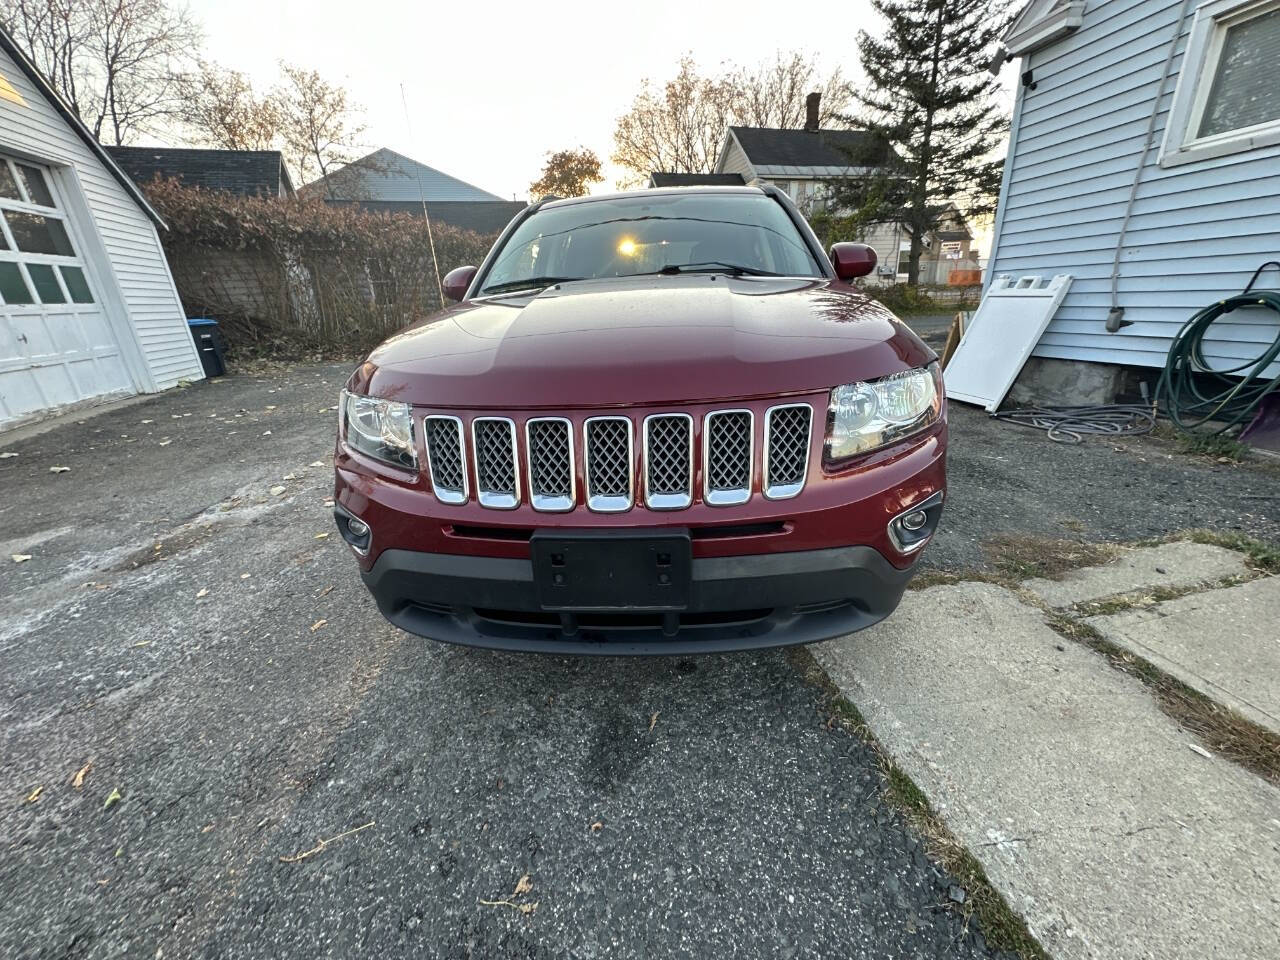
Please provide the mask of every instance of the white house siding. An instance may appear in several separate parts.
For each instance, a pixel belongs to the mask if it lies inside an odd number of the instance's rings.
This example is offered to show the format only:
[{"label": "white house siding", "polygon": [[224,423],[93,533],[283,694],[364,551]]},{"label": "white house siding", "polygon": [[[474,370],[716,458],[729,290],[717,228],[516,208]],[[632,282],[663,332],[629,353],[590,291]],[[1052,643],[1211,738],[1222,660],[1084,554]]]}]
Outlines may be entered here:
[{"label": "white house siding", "polygon": [[164,389],[182,380],[203,378],[202,368],[186,323],[186,317],[168,269],[154,223],[92,151],[4,51],[0,49],[0,71],[25,101],[25,107],[0,97],[0,152],[10,152],[73,168],[109,263],[89,249],[82,253],[94,266],[103,284],[116,283],[119,300],[106,291],[102,299],[107,310],[124,308],[128,324],[115,324],[117,331],[133,330],[146,367],[137,386],[140,392]]},{"label": "white house siding", "polygon": [[723,160],[716,168],[715,173],[738,174],[743,177],[744,182],[750,183],[756,176],[753,166],[733,135],[728,133],[728,141],[724,153]]},{"label": "white house siding", "polygon": [[[1133,209],[1120,262],[1119,301],[1132,325],[1113,335],[1105,332],[1111,264],[1136,164],[1180,6],[1180,0],[1105,0],[1088,4],[1080,30],[1026,57],[1019,70],[1031,69],[1036,89],[1019,88],[1020,116],[1010,157],[989,277],[1001,274],[1073,274],[1072,288],[1034,352],[1035,356],[1147,366],[1163,366],[1172,336],[1195,311],[1243,288],[1260,263],[1280,256],[1280,145],[1161,169],[1158,162],[1160,144],[1194,10],[1189,10],[1161,100],[1154,138]],[[1205,344],[1210,362],[1227,366],[1253,356],[1276,336],[1275,314],[1260,310],[1256,317],[1233,314],[1233,322],[1213,325],[1218,338]],[[1280,282],[1272,271],[1262,285],[1274,287]]]}]

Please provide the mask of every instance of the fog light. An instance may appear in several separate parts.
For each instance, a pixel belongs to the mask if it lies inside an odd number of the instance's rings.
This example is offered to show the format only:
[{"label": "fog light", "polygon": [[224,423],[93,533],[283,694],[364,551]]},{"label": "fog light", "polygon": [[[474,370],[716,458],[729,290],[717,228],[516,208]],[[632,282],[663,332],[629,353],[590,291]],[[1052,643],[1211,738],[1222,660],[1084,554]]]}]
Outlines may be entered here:
[{"label": "fog light", "polygon": [[[368,534],[370,529],[368,525],[360,519],[352,517],[348,521],[347,525],[350,532],[355,538],[362,538]],[[917,529],[917,527],[909,527],[909,529]],[[923,523],[923,514],[921,514],[922,519],[920,523]]]},{"label": "fog light", "polygon": [[910,531],[917,531],[923,528],[928,518],[926,513],[920,509],[907,514],[901,518],[901,524],[904,529]]}]

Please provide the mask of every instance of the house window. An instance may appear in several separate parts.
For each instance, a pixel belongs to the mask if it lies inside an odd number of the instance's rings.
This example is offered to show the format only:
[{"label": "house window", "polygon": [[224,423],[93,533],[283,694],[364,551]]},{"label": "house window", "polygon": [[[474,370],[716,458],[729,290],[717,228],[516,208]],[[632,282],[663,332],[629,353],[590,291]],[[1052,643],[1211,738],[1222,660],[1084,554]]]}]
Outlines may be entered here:
[{"label": "house window", "polygon": [[1276,82],[1275,65],[1280,59],[1280,0],[1211,0],[1196,11],[1160,155],[1163,166],[1220,156],[1280,143],[1280,85]]},{"label": "house window", "polygon": [[82,263],[77,255],[45,169],[0,156],[0,305],[57,305],[92,304],[94,300]]}]

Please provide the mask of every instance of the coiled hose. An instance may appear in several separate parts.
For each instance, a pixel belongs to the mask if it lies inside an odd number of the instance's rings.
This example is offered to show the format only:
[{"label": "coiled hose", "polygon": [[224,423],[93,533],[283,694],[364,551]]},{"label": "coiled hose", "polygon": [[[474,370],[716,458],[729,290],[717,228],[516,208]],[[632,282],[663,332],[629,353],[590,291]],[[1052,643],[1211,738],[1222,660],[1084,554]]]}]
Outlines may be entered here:
[{"label": "coiled hose", "polygon": [[1149,433],[1155,427],[1155,417],[1151,408],[1142,405],[1097,405],[1018,408],[994,413],[992,417],[1016,424],[1046,430],[1048,439],[1064,443],[1080,443],[1086,435],[1126,436]]},{"label": "coiled hose", "polygon": [[1263,306],[1280,315],[1280,292],[1251,290],[1261,272],[1269,266],[1280,268],[1280,262],[1271,261],[1260,266],[1242,292],[1203,309],[1191,317],[1175,337],[1156,390],[1156,403],[1180,430],[1190,433],[1213,419],[1222,425],[1206,432],[1210,435],[1220,434],[1240,424],[1255,413],[1263,398],[1280,384],[1280,376],[1266,378],[1266,368],[1280,358],[1280,335],[1255,358],[1226,369],[1211,367],[1204,356],[1204,343],[1213,322],[1245,306]]}]

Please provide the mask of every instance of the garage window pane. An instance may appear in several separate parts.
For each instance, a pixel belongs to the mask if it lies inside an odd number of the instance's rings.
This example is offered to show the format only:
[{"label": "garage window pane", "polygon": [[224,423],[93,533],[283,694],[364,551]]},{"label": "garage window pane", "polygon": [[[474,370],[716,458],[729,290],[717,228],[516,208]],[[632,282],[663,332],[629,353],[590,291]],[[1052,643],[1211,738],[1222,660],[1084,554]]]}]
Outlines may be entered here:
[{"label": "garage window pane", "polygon": [[40,301],[45,304],[61,304],[67,302],[56,276],[53,267],[46,264],[32,264],[28,263],[27,269]]},{"label": "garage window pane", "polygon": [[26,189],[29,201],[34,204],[51,208],[55,206],[52,195],[42,171],[34,167],[19,163],[15,163],[19,175]]},{"label": "garage window pane", "polygon": [[80,304],[94,303],[93,297],[81,268],[72,266],[60,266],[60,270],[65,284],[71,296],[73,302]]},{"label": "garage window pane", "polygon": [[4,198],[16,200],[20,200],[21,196],[7,162],[0,158],[0,198]]},{"label": "garage window pane", "polygon": [[34,302],[19,268],[17,264],[9,261],[0,261],[0,296],[6,304],[30,304]]},{"label": "garage window pane", "polygon": [[7,210],[4,214],[19,250],[24,252],[68,256],[74,256],[74,251],[62,222],[53,218]]},{"label": "garage window pane", "polygon": [[1198,133],[1202,137],[1218,135],[1280,118],[1280,83],[1276,82],[1275,66],[1280,54],[1280,8],[1229,27],[1226,32]]}]

